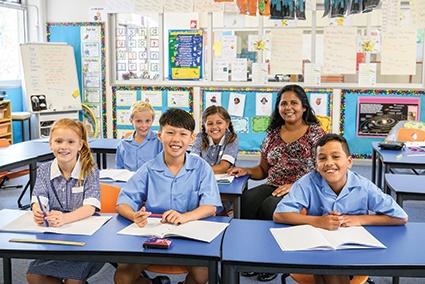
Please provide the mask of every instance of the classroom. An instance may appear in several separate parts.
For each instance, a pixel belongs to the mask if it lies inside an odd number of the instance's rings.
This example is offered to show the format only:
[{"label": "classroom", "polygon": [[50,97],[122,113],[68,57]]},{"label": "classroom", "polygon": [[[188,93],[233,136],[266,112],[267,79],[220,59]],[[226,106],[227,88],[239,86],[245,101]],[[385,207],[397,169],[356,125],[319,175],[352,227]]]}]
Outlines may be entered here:
[{"label": "classroom", "polygon": [[[0,71],[0,136],[24,155],[6,158],[7,151],[0,151],[0,170],[10,171],[19,166],[29,167],[28,184],[18,200],[18,209],[27,209],[23,198],[34,189],[37,166],[54,158],[45,145],[26,154],[29,143],[48,138],[54,121],[64,118],[83,121],[91,139],[89,144],[100,170],[113,167],[118,142],[134,130],[130,117],[133,103],[147,100],[154,110],[155,118],[151,125],[153,132],[160,129],[159,118],[169,109],[175,107],[190,113],[195,121],[195,134],[202,130],[203,113],[209,106],[222,106],[229,114],[234,131],[238,138],[237,161],[242,165],[255,166],[261,157],[262,143],[268,134],[273,110],[280,96],[279,90],[293,84],[301,86],[324,132],[340,134],[347,140],[354,166],[386,193],[391,194],[399,205],[405,200],[425,200],[425,192],[420,187],[424,166],[421,142],[425,141],[425,94],[424,37],[425,19],[422,15],[425,5],[423,0],[354,1],[212,0],[169,1],[139,0],[2,0],[0,4],[0,56],[3,67]],[[244,215],[241,199],[244,190],[258,183],[248,178],[236,186],[238,194],[232,186],[219,185],[222,201],[233,203],[232,218],[237,219]],[[385,263],[389,271],[379,271],[366,266],[356,271],[372,275],[395,277],[393,284],[411,277],[425,277],[420,271],[406,269],[392,274],[393,263]],[[226,282],[254,283],[256,278],[233,275],[255,269],[248,262],[224,267],[219,261],[221,273],[226,272]],[[401,127],[405,144],[403,150],[383,150],[380,145],[389,135],[394,126]],[[261,272],[272,274],[278,271],[265,264]],[[217,270],[217,261],[204,260],[213,271]],[[92,257],[97,260],[114,259],[112,254]],[[412,259],[412,265],[425,266],[425,261]],[[280,273],[287,271],[285,264],[279,263]],[[226,263],[237,263],[231,255]],[[335,269],[339,274],[350,272]],[[279,283],[280,279],[274,279],[271,283]]]}]

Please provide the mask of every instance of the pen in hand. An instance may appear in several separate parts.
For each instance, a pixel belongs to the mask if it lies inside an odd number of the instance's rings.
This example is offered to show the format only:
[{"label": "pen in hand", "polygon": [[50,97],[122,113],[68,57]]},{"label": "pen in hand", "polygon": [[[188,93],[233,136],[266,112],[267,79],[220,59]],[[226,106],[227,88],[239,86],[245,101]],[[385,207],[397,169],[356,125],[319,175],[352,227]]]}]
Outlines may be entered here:
[{"label": "pen in hand", "polygon": [[41,202],[41,201],[39,196],[37,196],[38,203],[41,211],[42,211],[43,215],[44,222],[46,227],[49,227],[49,223],[46,218],[47,216],[42,203]]}]

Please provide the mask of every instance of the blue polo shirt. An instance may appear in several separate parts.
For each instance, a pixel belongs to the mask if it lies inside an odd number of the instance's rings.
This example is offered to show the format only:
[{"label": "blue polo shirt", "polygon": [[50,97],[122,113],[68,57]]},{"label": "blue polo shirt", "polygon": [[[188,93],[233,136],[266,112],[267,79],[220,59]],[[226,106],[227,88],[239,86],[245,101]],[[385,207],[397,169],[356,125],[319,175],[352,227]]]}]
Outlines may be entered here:
[{"label": "blue polo shirt", "polygon": [[116,169],[126,169],[134,172],[138,170],[143,164],[157,156],[163,149],[162,143],[158,138],[157,133],[151,129],[147,135],[144,139],[139,145],[133,137],[134,133],[126,138],[122,139],[117,148],[116,155]]},{"label": "blue polo shirt", "polygon": [[222,206],[218,186],[211,167],[201,158],[186,153],[185,163],[176,176],[170,171],[164,161],[164,155],[162,151],[157,157],[144,164],[130,179],[122,189],[118,197],[117,205],[122,203],[127,204],[135,211],[140,210],[145,201],[146,210],[155,213],[162,213],[168,210],[172,209],[180,213],[184,213],[192,211],[202,205],[211,205],[217,207],[217,213],[222,211]]},{"label": "blue polo shirt", "polygon": [[384,214],[392,217],[403,218],[409,217],[404,210],[399,206],[391,196],[384,193],[374,184],[369,180],[349,170],[347,172],[347,181],[339,195],[336,195],[322,176],[316,171],[311,172],[294,183],[289,193],[279,203],[276,208],[275,213],[284,212],[299,212],[305,207],[307,211],[307,215],[320,216],[331,211],[337,211],[344,215]]}]

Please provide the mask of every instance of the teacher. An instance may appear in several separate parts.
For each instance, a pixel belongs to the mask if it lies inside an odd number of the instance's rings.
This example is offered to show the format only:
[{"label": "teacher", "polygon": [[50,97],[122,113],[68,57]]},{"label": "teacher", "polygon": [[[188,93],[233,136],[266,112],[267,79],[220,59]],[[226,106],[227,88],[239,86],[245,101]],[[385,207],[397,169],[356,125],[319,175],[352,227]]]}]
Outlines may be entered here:
[{"label": "teacher", "polygon": [[236,167],[228,170],[229,174],[237,177],[246,175],[255,180],[267,179],[266,183],[246,191],[242,194],[241,207],[241,219],[253,219],[272,220],[273,213],[277,205],[284,195],[288,193],[293,183],[300,178],[314,169],[314,151],[316,142],[325,134],[318,121],[310,105],[306,94],[302,87],[293,84],[283,87],[278,93],[275,108],[272,114],[270,123],[268,127],[267,134],[261,145],[261,155],[259,164],[251,168]]}]

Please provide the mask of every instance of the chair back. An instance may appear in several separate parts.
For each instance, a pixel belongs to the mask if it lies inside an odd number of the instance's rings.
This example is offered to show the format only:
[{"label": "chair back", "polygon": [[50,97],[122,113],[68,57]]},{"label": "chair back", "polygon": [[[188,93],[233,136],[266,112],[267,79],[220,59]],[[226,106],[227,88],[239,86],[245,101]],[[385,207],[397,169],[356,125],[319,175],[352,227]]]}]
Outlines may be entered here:
[{"label": "chair back", "polygon": [[117,199],[121,189],[117,186],[112,185],[103,183],[101,183],[100,186],[100,198],[101,208],[100,213],[116,213],[116,205]]},{"label": "chair back", "polygon": [[0,138],[0,147],[6,147],[10,146],[10,142],[8,140],[4,138]]}]

